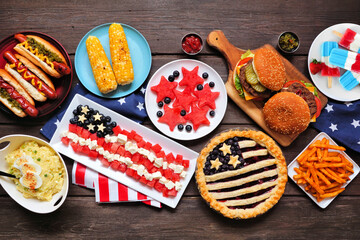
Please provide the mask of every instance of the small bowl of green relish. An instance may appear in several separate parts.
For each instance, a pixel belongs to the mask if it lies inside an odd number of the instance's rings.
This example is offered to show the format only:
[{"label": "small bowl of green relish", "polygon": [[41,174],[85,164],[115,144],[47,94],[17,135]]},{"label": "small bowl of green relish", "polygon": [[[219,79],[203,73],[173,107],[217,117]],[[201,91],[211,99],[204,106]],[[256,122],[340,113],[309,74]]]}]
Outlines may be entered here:
[{"label": "small bowl of green relish", "polygon": [[278,41],[278,45],[279,49],[283,51],[285,53],[293,53],[299,48],[300,44],[299,38],[298,37],[295,33],[291,32],[284,32],[279,36]]}]

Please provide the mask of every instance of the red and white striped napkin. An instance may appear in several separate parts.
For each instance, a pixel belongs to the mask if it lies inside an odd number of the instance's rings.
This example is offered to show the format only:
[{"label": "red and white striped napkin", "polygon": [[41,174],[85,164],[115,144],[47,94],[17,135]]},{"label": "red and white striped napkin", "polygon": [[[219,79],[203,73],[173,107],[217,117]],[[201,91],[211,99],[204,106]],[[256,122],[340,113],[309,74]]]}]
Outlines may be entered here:
[{"label": "red and white striped napkin", "polygon": [[126,202],[133,202],[140,201],[148,205],[156,207],[161,208],[161,203],[120,183],[113,180],[97,172],[92,170],[81,164],[75,161],[73,165],[72,174],[72,184],[78,185],[95,190],[96,202],[103,203]]}]

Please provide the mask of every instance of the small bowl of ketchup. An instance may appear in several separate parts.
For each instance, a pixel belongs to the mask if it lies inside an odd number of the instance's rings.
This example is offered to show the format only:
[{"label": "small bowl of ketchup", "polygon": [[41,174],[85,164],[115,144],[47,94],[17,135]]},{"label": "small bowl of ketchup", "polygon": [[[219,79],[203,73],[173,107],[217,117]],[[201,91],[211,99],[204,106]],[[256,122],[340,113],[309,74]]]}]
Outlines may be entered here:
[{"label": "small bowl of ketchup", "polygon": [[191,55],[195,55],[201,52],[201,51],[203,47],[203,43],[202,39],[200,35],[196,33],[187,33],[182,39],[181,43],[182,49],[186,54]]}]

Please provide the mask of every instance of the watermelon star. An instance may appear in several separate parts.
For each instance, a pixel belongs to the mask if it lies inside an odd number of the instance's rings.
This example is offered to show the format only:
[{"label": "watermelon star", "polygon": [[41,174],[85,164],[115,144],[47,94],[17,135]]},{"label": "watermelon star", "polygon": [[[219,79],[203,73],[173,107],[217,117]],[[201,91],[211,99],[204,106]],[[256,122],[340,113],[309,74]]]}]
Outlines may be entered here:
[{"label": "watermelon star", "polygon": [[162,101],[165,97],[169,97],[170,99],[174,99],[175,97],[175,93],[174,95],[173,90],[177,87],[178,83],[176,82],[170,82],[163,76],[161,76],[161,79],[159,84],[151,87],[151,90],[157,93],[157,100],[155,101],[159,102]]},{"label": "watermelon star", "polygon": [[184,117],[180,115],[181,108],[179,107],[170,108],[168,105],[164,105],[164,112],[163,116],[158,119],[158,122],[167,124],[172,132],[176,126],[179,124],[183,124],[187,122],[186,121]]},{"label": "watermelon star", "polygon": [[183,117],[186,118],[184,119],[191,121],[195,132],[198,129],[200,125],[210,125],[210,123],[206,116],[209,109],[208,107],[201,108],[201,109],[195,104],[193,104],[191,108],[191,112]]},{"label": "watermelon star", "polygon": [[196,86],[200,84],[203,84],[204,80],[204,79],[199,76],[198,73],[199,66],[197,66],[192,70],[190,71],[183,67],[182,68],[183,78],[179,83],[180,86],[186,86],[186,90],[187,88],[192,92],[194,91]]},{"label": "watermelon star", "polygon": [[198,97],[198,105],[201,109],[203,106],[207,106],[211,108],[212,109],[216,109],[216,106],[215,101],[218,97],[220,93],[221,92],[212,92],[210,87],[209,84],[205,84],[202,90],[198,91],[194,91],[194,95]]},{"label": "watermelon star", "polygon": [[187,112],[189,112],[191,104],[198,99],[196,98],[198,97],[193,96],[190,91],[187,91],[186,88],[183,92],[177,91],[179,90],[174,90],[174,95],[175,93],[176,98],[173,104],[174,107],[178,107],[179,106],[183,108]]}]

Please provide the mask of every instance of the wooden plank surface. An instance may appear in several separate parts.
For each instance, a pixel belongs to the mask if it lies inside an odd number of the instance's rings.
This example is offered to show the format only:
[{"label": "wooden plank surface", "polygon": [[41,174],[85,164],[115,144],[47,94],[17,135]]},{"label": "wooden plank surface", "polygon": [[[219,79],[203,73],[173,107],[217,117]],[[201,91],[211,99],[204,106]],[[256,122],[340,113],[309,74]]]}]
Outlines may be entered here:
[{"label": "wooden plank surface", "polygon": [[[93,0],[77,1],[68,0],[52,2],[43,0],[35,1],[14,0],[0,2],[0,40],[18,31],[32,30],[46,33],[57,39],[68,51],[73,62],[76,48],[80,40],[91,29],[106,22],[120,22],[133,26],[142,33],[149,43],[153,58],[150,76],[161,66],[172,60],[188,58],[181,50],[180,43],[182,36],[191,31],[197,32],[205,39],[210,32],[216,29],[221,29],[231,43],[244,49],[254,49],[267,43],[275,47],[279,33],[290,30],[298,34],[301,44],[296,54],[283,56],[309,79],[307,67],[307,54],[313,39],[324,29],[334,24],[346,22],[360,23],[360,5],[356,0],[316,1],[268,1],[264,0],[244,1],[228,0],[220,1],[193,1],[189,0],[165,1],[161,0],[147,1],[114,0],[98,1]],[[278,204],[264,216],[248,221],[235,221],[224,218],[210,209],[200,196],[193,177],[177,209],[157,209],[138,203],[112,204],[96,204],[93,191],[70,184],[69,194],[63,206],[53,214],[41,215],[32,213],[22,208],[8,196],[0,186],[0,238],[118,238],[193,239],[197,238],[240,239],[358,239],[360,235],[359,224],[360,211],[357,205],[360,199],[360,180],[358,176],[325,210],[319,208],[289,179],[284,195]],[[250,128],[260,130],[259,126],[229,98],[226,114],[220,126],[207,136],[195,141],[178,141],[184,145],[199,152],[209,139],[218,133],[230,128]],[[0,137],[10,134],[23,133],[43,138],[39,131],[50,116],[38,121],[19,121],[0,112]],[[227,63],[220,53],[206,44],[202,53],[194,58],[209,64],[217,71],[225,82],[228,76]],[[287,147],[282,147],[287,163],[291,162],[294,158],[318,132],[310,127]],[[359,165],[360,154],[352,151],[346,151]],[[69,172],[74,161],[64,157]],[[148,119],[144,125],[157,131]],[[73,85],[79,82],[75,74]]]}]

